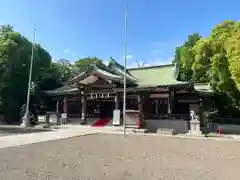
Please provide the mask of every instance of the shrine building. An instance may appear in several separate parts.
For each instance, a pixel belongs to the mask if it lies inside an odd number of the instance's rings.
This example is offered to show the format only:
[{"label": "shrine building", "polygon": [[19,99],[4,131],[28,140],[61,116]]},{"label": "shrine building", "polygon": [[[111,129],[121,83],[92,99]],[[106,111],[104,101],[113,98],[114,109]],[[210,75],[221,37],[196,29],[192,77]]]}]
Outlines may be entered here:
[{"label": "shrine building", "polygon": [[[126,90],[127,94],[126,99],[126,110],[135,110],[139,112],[139,118],[142,126],[152,131],[162,128],[170,128],[180,133],[187,133],[189,128],[189,113],[192,109],[197,114],[201,114],[201,105],[211,100],[212,93],[209,84],[196,84],[189,82],[178,81],[179,72],[178,67],[174,64],[154,66],[147,67],[135,68],[127,69],[126,76]],[[86,124],[90,125],[99,119],[104,118],[108,118],[111,120],[106,124],[111,126],[114,109],[120,111],[120,119],[122,119],[123,102],[124,72],[124,67],[111,58],[107,67],[101,67],[95,64],[90,65],[76,76],[65,83],[63,87],[47,91],[48,95],[56,100],[56,112],[62,112],[67,114],[68,122],[76,122],[80,124]],[[122,120],[121,121],[119,125],[122,125]]]}]

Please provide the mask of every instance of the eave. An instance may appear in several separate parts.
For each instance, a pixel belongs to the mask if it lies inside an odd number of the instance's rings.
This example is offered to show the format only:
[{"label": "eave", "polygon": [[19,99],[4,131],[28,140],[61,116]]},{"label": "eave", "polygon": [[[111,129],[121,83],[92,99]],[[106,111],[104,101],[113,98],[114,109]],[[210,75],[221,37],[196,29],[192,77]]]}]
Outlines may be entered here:
[{"label": "eave", "polygon": [[104,79],[112,81],[122,82],[123,80],[122,76],[116,75],[105,70],[104,70],[96,65],[89,65],[89,66],[86,71],[83,72],[77,76],[73,78],[68,81],[68,85],[71,85],[77,83],[91,75],[95,75]]}]

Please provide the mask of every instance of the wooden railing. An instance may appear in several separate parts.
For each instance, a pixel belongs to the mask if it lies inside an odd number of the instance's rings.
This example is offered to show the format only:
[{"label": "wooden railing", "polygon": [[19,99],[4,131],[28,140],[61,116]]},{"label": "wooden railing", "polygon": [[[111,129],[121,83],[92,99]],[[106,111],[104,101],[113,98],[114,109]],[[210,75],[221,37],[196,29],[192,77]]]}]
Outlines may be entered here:
[{"label": "wooden railing", "polygon": [[159,115],[149,116],[149,119],[153,119],[168,120],[189,120],[190,118],[189,119],[189,114],[157,114]]},{"label": "wooden railing", "polygon": [[208,118],[209,123],[214,123],[225,124],[229,124],[240,125],[240,118],[236,118],[227,116],[213,116]]}]

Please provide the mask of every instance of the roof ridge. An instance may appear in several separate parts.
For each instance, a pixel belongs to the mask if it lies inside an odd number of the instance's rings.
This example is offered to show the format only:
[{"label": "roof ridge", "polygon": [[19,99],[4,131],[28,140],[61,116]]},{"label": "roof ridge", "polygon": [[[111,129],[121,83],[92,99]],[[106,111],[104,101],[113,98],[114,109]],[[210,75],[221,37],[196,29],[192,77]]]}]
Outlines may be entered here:
[{"label": "roof ridge", "polygon": [[128,70],[134,70],[147,69],[158,68],[162,67],[162,68],[166,67],[175,66],[175,64],[173,63],[170,64],[158,65],[157,65],[142,67],[132,68],[128,68]]},{"label": "roof ridge", "polygon": [[[124,76],[124,67],[122,65],[112,58],[111,58],[109,62],[108,67],[111,69],[115,69],[114,72],[117,71],[117,74],[121,74],[119,75]],[[128,70],[127,68],[126,73],[128,77],[129,77],[131,81],[138,81],[138,79],[131,74]],[[119,71],[120,69],[120,73]]]}]

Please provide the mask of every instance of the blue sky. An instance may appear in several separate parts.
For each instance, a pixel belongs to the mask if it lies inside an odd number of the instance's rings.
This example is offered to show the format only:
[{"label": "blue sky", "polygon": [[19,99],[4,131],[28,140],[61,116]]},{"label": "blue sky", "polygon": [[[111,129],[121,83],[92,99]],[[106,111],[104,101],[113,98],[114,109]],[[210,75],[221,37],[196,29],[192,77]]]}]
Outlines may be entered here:
[{"label": "blue sky", "polygon": [[238,20],[240,16],[239,8],[240,4],[240,0],[202,0],[200,1],[188,0],[87,0],[6,0],[1,0],[0,11],[0,24],[12,24],[16,30],[28,38],[32,37],[33,28],[36,28],[36,41],[51,53],[54,60],[64,58],[73,61],[86,56],[96,56],[105,60],[111,56],[120,62],[123,60],[124,50],[124,9],[126,1],[128,5],[128,55],[129,59],[128,66],[136,66],[136,60],[143,61],[147,64],[165,64],[169,62],[173,56],[175,47],[183,42],[190,33],[197,32],[206,37],[215,25],[226,19]]}]

